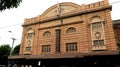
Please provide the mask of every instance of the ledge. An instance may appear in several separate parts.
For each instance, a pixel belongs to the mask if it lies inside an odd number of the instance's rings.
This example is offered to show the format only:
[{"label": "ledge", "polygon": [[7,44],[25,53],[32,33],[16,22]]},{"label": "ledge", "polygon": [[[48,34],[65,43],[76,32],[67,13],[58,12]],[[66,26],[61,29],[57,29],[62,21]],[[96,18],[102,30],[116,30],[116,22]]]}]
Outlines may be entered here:
[{"label": "ledge", "polygon": [[104,56],[108,55],[106,56],[111,55],[119,55],[119,51],[95,51],[86,53],[74,52],[69,52],[71,53],[67,52],[63,54],[57,53],[59,54],[48,54],[34,55],[23,55],[13,56],[9,56],[8,58],[9,60],[16,59],[51,59],[64,58],[83,58],[89,56]]}]

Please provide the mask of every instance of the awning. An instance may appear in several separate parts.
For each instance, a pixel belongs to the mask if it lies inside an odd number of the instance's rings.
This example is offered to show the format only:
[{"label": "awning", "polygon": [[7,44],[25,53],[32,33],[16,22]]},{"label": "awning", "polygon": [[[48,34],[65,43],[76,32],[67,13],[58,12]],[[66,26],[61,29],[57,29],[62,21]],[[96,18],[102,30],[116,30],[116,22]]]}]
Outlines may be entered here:
[{"label": "awning", "polygon": [[53,59],[66,58],[83,58],[87,56],[103,56],[108,55],[106,56],[111,55],[119,55],[119,51],[96,51],[92,52],[88,52],[84,53],[78,52],[67,52],[63,54],[60,53],[52,54],[47,53],[47,54],[33,55],[24,55],[10,56],[8,58],[9,60],[12,59],[10,60],[14,59],[12,60],[17,59]]}]

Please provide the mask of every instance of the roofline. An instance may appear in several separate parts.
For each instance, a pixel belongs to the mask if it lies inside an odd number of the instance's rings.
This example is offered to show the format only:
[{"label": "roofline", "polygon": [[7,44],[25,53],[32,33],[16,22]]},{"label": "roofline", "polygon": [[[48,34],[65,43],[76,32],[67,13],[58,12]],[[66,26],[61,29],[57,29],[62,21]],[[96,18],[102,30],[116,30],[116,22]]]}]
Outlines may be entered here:
[{"label": "roofline", "polygon": [[105,5],[107,6],[103,6],[96,8],[89,9],[80,11],[80,10],[72,12],[67,12],[69,13],[62,14],[58,17],[59,16],[55,16],[43,19],[39,21],[32,23],[24,24],[22,25],[23,27],[26,26],[37,24],[39,23],[40,24],[47,22],[61,19],[66,18],[67,18],[80,15],[86,14],[98,11],[101,11],[106,9],[110,9],[111,10],[112,9],[112,5]]}]

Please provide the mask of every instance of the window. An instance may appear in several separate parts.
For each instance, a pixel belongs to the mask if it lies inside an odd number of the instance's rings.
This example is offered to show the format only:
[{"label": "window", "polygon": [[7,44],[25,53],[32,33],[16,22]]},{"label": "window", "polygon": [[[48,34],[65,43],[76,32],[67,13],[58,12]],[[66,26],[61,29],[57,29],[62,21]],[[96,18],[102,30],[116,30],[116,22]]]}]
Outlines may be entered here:
[{"label": "window", "polygon": [[103,19],[99,16],[95,16],[91,18],[90,25],[91,33],[92,47],[93,45],[92,49],[95,50],[105,50],[106,49],[105,42],[105,37],[104,28]]},{"label": "window", "polygon": [[95,22],[97,23],[92,23],[92,31],[95,31],[102,30],[102,26],[101,22]]},{"label": "window", "polygon": [[25,50],[26,51],[31,51],[31,46],[27,46]]},{"label": "window", "polygon": [[25,53],[28,52],[30,52],[32,49],[32,45],[34,34],[34,32],[31,27],[30,30],[29,28],[26,34],[26,39],[25,46],[24,50],[25,48]]},{"label": "window", "polygon": [[33,35],[33,33],[28,33],[27,35],[27,39],[32,39]]},{"label": "window", "polygon": [[60,39],[61,31],[62,30],[58,29],[56,31],[56,52],[60,52]]},{"label": "window", "polygon": [[51,46],[49,45],[43,45],[42,48],[42,52],[45,53],[46,52],[50,52],[51,50]]},{"label": "window", "polygon": [[94,40],[93,43],[94,43],[93,46],[97,46],[104,45],[104,40]]},{"label": "window", "polygon": [[47,31],[42,35],[45,36],[50,36],[52,34],[48,31]]},{"label": "window", "polygon": [[66,51],[77,51],[77,42],[73,42],[75,43],[66,43]]},{"label": "window", "polygon": [[33,37],[34,31],[31,29],[29,29],[27,33],[27,39],[32,39]]},{"label": "window", "polygon": [[76,32],[76,29],[72,27],[71,27],[67,29],[66,33],[71,33]]}]

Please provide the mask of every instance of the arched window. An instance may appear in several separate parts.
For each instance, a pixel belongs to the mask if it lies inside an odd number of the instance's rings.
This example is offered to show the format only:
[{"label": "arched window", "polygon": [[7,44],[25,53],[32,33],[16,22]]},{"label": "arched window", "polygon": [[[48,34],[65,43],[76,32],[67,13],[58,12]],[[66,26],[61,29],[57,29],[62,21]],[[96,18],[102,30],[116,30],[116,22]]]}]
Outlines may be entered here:
[{"label": "arched window", "polygon": [[67,29],[66,33],[71,33],[76,32],[76,29],[73,27],[71,27]]},{"label": "arched window", "polygon": [[44,32],[43,36],[47,37],[52,35],[51,34],[49,31],[45,31],[47,32]]},{"label": "arched window", "polygon": [[90,22],[91,36],[92,42],[93,50],[99,50],[106,49],[105,44],[105,40],[104,27],[103,21],[101,17],[99,16],[95,16],[91,18]]},{"label": "arched window", "polygon": [[32,39],[33,37],[34,32],[30,29],[29,31],[28,29],[27,35],[27,39]]},{"label": "arched window", "polygon": [[27,53],[31,54],[30,53],[32,49],[32,45],[34,34],[34,32],[31,28],[27,30],[29,31],[26,32],[26,40],[25,45],[26,43],[25,48],[25,53],[29,54]]}]

